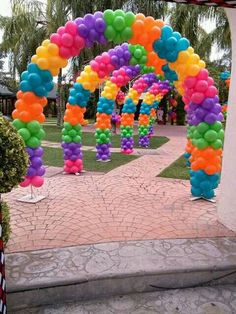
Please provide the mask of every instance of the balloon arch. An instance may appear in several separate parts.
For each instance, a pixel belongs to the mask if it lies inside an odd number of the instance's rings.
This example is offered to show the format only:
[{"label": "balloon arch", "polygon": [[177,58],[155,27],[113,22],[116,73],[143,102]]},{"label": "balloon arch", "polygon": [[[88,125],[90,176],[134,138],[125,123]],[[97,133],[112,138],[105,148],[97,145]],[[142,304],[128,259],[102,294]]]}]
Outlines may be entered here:
[{"label": "balloon arch", "polygon": [[[212,198],[219,181],[219,175],[221,168],[222,146],[224,133],[221,122],[223,118],[216,88],[212,79],[205,68],[205,64],[190,46],[189,41],[160,20],[154,20],[151,16],[146,17],[142,14],[135,15],[131,12],[115,11],[107,10],[103,13],[88,14],[83,18],[78,18],[74,21],[70,21],[61,27],[38,47],[27,69],[21,76],[20,90],[17,94],[16,108],[13,113],[13,123],[24,140],[30,157],[30,164],[26,178],[21,185],[25,186],[32,185],[38,187],[43,184],[43,176],[45,171],[41,159],[43,152],[41,141],[45,134],[41,125],[44,121],[43,108],[47,103],[46,95],[53,87],[53,76],[58,75],[60,68],[64,68],[71,57],[78,56],[84,47],[90,47],[95,43],[104,44],[108,42],[123,43],[97,57],[86,66],[77,79],[70,93],[64,117],[63,144],[64,154],[73,157],[65,160],[65,171],[75,172],[82,168],[81,137],[81,126],[84,120],[84,115],[89,97],[102,82],[107,81],[98,104],[96,128],[97,148],[98,152],[107,151],[109,132],[112,109],[116,96],[121,87],[135,75],[151,72],[158,74],[164,73],[166,78],[171,76],[178,91],[182,96],[188,116],[188,143],[186,149],[189,154],[191,167],[190,175],[191,179],[191,191],[194,196],[201,196],[207,198]],[[127,134],[132,134],[132,123],[135,106],[139,98],[141,89],[135,88],[135,84],[127,95],[122,116],[122,143],[124,150],[127,145]],[[153,84],[150,88],[146,96],[140,119],[140,129],[145,130],[148,113],[158,87]]]}]

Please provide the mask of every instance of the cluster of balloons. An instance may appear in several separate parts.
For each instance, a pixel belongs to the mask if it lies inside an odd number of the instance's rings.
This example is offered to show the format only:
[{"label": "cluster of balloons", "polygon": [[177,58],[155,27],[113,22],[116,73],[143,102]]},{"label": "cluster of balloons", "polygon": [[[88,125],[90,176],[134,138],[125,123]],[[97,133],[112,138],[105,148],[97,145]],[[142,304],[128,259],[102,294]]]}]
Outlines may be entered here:
[{"label": "cluster of balloons", "polygon": [[118,69],[125,65],[128,66],[131,58],[131,53],[129,49],[129,45],[126,43],[121,44],[123,45],[119,45],[109,50],[108,53],[109,54],[111,59],[111,64],[115,67],[113,68]]},{"label": "cluster of balloons", "polygon": [[86,110],[86,108],[78,106],[71,105],[68,103],[67,103],[65,112],[64,119],[65,122],[69,122],[72,126],[75,126],[79,124],[84,125],[85,121],[84,118],[84,114]]},{"label": "cluster of balloons", "polygon": [[223,119],[222,108],[220,104],[219,103],[219,98],[220,97],[216,96],[213,98],[205,98],[201,104],[201,105],[190,103],[189,108],[187,113],[188,121],[190,125],[197,125],[203,121],[204,122],[211,124],[215,123],[217,121],[222,121]]},{"label": "cluster of balloons", "polygon": [[19,91],[17,94],[17,100],[15,104],[15,109],[12,114],[13,118],[21,120],[23,122],[29,122],[33,120],[35,120],[39,122],[39,123],[43,123],[45,121],[45,117],[43,113],[43,108],[46,106],[47,102],[47,98],[45,97],[39,97],[34,94],[35,93],[29,92],[25,92]]},{"label": "cluster of balloons", "polygon": [[155,74],[159,75],[159,76],[164,74],[163,71],[162,67],[166,64],[166,61],[162,59],[160,59],[154,51],[148,51],[148,55],[147,56],[148,60],[147,62],[147,66],[154,67],[154,70]]},{"label": "cluster of balloons", "polygon": [[101,96],[106,98],[108,99],[115,100],[117,94],[119,90],[119,88],[116,84],[111,81],[107,81],[103,91],[102,90]]},{"label": "cluster of balloons", "polygon": [[119,87],[125,86],[130,80],[130,76],[128,76],[126,72],[126,68],[124,67],[120,68],[119,70],[115,70],[112,75],[111,80],[111,82],[115,84]]},{"label": "cluster of balloons", "polygon": [[222,149],[217,149],[217,150],[211,147],[207,147],[207,148],[201,150],[196,147],[194,147],[191,152],[190,163],[191,161],[191,169],[195,171],[200,170],[204,170],[206,174],[211,175],[212,175],[221,171],[221,165]]},{"label": "cluster of balloons", "polygon": [[189,126],[188,131],[188,136],[191,140],[193,145],[200,149],[203,149],[207,147],[211,147],[215,149],[218,149],[223,147],[224,134],[224,131],[222,127],[222,123],[219,121],[217,121],[213,124],[208,124],[204,122],[202,122],[196,126]]},{"label": "cluster of balloons", "polygon": [[222,107],[221,111],[224,117],[225,120],[227,117],[228,105],[226,104],[225,103]]},{"label": "cluster of balloons", "polygon": [[111,115],[114,109],[115,101],[112,99],[108,99],[105,97],[100,97],[98,102],[97,105],[97,112],[102,113],[104,113],[108,115]]},{"label": "cluster of balloons", "polygon": [[183,98],[185,103],[188,104],[191,102],[195,104],[200,104],[207,98],[214,98],[218,93],[217,89],[214,85],[214,80],[209,75],[208,71],[205,69],[201,69],[197,75],[195,76],[191,76],[186,78],[183,84],[185,91]]},{"label": "cluster of balloons", "polygon": [[99,160],[104,161],[109,160],[110,156],[110,150],[109,148],[111,147],[110,138],[111,134],[110,129],[103,129],[97,128],[95,132],[95,136],[97,145],[96,144],[97,153],[96,157],[98,161]]},{"label": "cluster of balloons", "polygon": [[72,143],[70,142],[77,143],[81,143],[81,138],[82,128],[80,124],[78,124],[74,126],[67,122],[64,122],[64,126],[62,130],[62,136],[63,142],[68,143]]},{"label": "cluster of balloons", "polygon": [[121,116],[117,114],[114,112],[113,111],[111,118],[111,122],[115,124],[116,124],[117,127],[119,127],[121,122]]},{"label": "cluster of balloons", "polygon": [[169,65],[167,64],[166,64],[162,66],[162,69],[164,73],[165,78],[170,82],[173,82],[178,80],[178,77],[176,72],[170,69]]},{"label": "cluster of balloons", "polygon": [[43,177],[42,177],[45,173],[45,168],[43,165],[42,157],[44,152],[42,147],[38,147],[33,149],[31,148],[26,148],[26,150],[29,156],[30,164],[29,168],[28,168],[26,176],[23,182],[21,182],[20,186],[22,187],[26,187],[30,185],[31,185],[38,188],[41,187],[44,181]]},{"label": "cluster of balloons", "polygon": [[40,69],[43,70],[48,70],[51,72],[52,76],[55,76],[59,74],[60,69],[66,67],[68,63],[67,59],[61,57],[59,53],[59,49],[58,45],[53,43],[48,40],[44,40],[41,46],[39,46],[36,50],[36,55],[34,55],[31,59],[32,63],[33,63],[37,64]]},{"label": "cluster of balloons", "polygon": [[132,136],[128,137],[122,137],[121,141],[122,153],[127,154],[131,154],[133,151],[134,144],[134,140]]},{"label": "cluster of balloons", "polygon": [[147,52],[143,46],[139,45],[129,45],[129,50],[131,53],[130,65],[137,65],[144,66],[146,64],[147,60]]},{"label": "cluster of balloons", "polygon": [[192,195],[196,197],[203,197],[207,199],[211,199],[215,196],[214,189],[216,189],[219,183],[220,177],[218,173],[211,175],[206,174],[203,170],[199,170],[197,171],[190,171],[190,182],[192,187],[191,190]]},{"label": "cluster of balloons", "polygon": [[52,74],[47,70],[41,70],[36,64],[32,63],[30,63],[27,68],[27,71],[22,72],[21,77],[20,87],[21,91],[25,92],[30,91],[40,97],[46,96],[48,92],[49,92],[53,89],[54,85],[52,81]]},{"label": "cluster of balloons", "polygon": [[41,141],[45,136],[45,131],[44,131],[42,126],[38,121],[34,120],[31,121],[27,123],[25,123],[18,119],[13,120],[13,124],[16,128],[23,139],[27,147],[34,148],[36,148],[40,146],[41,145]]},{"label": "cluster of balloons", "polygon": [[184,153],[184,157],[186,160],[186,166],[189,167],[191,166],[189,159],[191,156],[191,154],[187,152]]},{"label": "cluster of balloons", "polygon": [[118,10],[114,11],[110,10],[106,10],[105,12],[104,10],[104,20],[106,24],[105,35],[106,39],[115,43],[119,43],[128,41],[133,35],[132,29],[131,27],[135,19],[135,15],[131,12],[126,12],[126,13],[122,10]]},{"label": "cluster of balloons", "polygon": [[98,76],[97,72],[92,69],[90,65],[87,65],[81,73],[79,77],[77,78],[76,82],[81,84],[85,90],[87,90],[91,92],[94,92],[99,84],[104,80]]},{"label": "cluster of balloons", "polygon": [[93,71],[97,72],[99,78],[104,78],[108,76],[115,68],[113,64],[111,62],[111,57],[109,53],[110,52],[105,52],[103,53],[90,62],[90,65]]},{"label": "cluster of balloons", "polygon": [[189,40],[181,36],[181,34],[177,32],[174,32],[172,28],[166,25],[162,27],[161,31],[161,35],[160,39],[154,41],[153,46],[154,51],[158,54],[159,57],[168,61],[169,62],[175,62],[177,59],[178,55],[180,51],[185,51],[189,46],[190,45]]},{"label": "cluster of balloons", "polygon": [[134,22],[132,26],[133,33],[133,37],[130,39],[130,43],[135,44],[139,43],[140,44],[145,47],[145,48],[148,52],[154,50],[152,46],[154,41],[160,38],[161,34],[161,29],[164,25],[164,22],[161,20],[156,20],[152,17],[150,16],[146,17],[142,14],[137,14]]},{"label": "cluster of balloons", "polygon": [[97,113],[96,116],[96,120],[95,127],[99,129],[110,129],[111,127],[111,119],[110,115],[108,115],[104,113]]},{"label": "cluster of balloons", "polygon": [[122,105],[124,103],[125,97],[125,93],[123,91],[119,91],[116,97],[116,101],[118,105]]},{"label": "cluster of balloons", "polygon": [[154,135],[154,128],[153,126],[156,120],[156,113],[157,107],[158,109],[159,102],[155,100],[153,103],[153,105],[151,107],[150,117],[149,126],[149,131],[148,136],[151,137]]},{"label": "cluster of balloons", "polygon": [[[64,171],[68,173],[78,173],[82,171],[83,169],[83,164],[82,160],[83,156],[81,149],[82,144],[79,141],[78,143],[72,142],[64,142],[63,141],[62,146],[64,153],[64,162],[65,160],[64,167]],[[69,128],[69,125],[63,125]]]},{"label": "cluster of balloons", "polygon": [[55,44],[59,47],[59,55],[63,58],[68,59],[72,57],[77,56],[79,55],[81,50],[85,47],[85,41],[83,37],[79,35],[78,31],[78,27],[76,23],[72,21],[68,21],[65,25],[64,27],[59,27],[56,33],[53,33],[50,37],[50,41]]},{"label": "cluster of balloons", "polygon": [[110,149],[111,145],[110,141],[109,143],[99,144],[96,145],[96,159],[97,161],[101,161],[105,162],[110,160],[111,154]]},{"label": "cluster of balloons", "polygon": [[231,80],[231,76],[230,72],[226,71],[222,72],[220,75],[220,79],[225,82],[226,86],[229,88]]},{"label": "cluster of balloons", "polygon": [[86,107],[86,106],[91,94],[90,91],[86,90],[80,83],[75,83],[71,89],[70,90],[68,101],[69,104],[72,105],[78,105],[81,107]]},{"label": "cluster of balloons", "polygon": [[84,39],[86,46],[86,47],[90,47],[95,43],[99,43],[103,45],[107,43],[104,33],[106,28],[106,24],[104,20],[104,16],[102,12],[97,12],[92,15],[93,14],[86,14],[83,19],[82,17],[75,19],[75,23],[77,27],[79,35]]},{"label": "cluster of balloons", "polygon": [[198,54],[194,53],[194,49],[190,46],[187,50],[179,52],[178,57],[178,59],[174,62],[169,64],[170,69],[174,71],[178,74],[178,81],[175,81],[174,84],[180,95],[184,95],[184,90],[183,83],[186,78],[186,77],[191,76],[195,77],[199,72],[200,70],[205,68],[206,65],[204,61],[201,60]]}]

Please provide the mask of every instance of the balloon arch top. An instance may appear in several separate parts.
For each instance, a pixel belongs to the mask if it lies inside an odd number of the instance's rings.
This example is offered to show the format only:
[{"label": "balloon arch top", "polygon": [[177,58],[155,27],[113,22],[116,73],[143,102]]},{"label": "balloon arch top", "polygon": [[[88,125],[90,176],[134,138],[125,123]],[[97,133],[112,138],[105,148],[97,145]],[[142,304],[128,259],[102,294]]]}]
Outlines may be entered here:
[{"label": "balloon arch top", "polygon": [[[44,136],[44,131],[41,125],[44,121],[43,108],[47,103],[46,95],[53,87],[53,77],[58,75],[60,68],[66,67],[69,58],[80,55],[81,48],[90,47],[95,43],[104,44],[111,42],[121,44],[97,57],[86,66],[77,79],[70,93],[64,117],[63,142],[64,154],[68,157],[65,161],[65,171],[74,173],[82,168],[81,137],[81,126],[84,120],[84,115],[90,95],[100,84],[106,81],[105,87],[99,100],[97,114],[96,133],[98,153],[103,154],[102,145],[106,151],[105,144],[109,144],[109,133],[111,114],[116,97],[121,87],[136,75],[151,72],[164,75],[174,81],[174,85],[183,98],[188,116],[188,142],[186,147],[191,167],[190,175],[191,189],[193,196],[211,199],[214,195],[214,190],[218,185],[221,166],[222,149],[224,133],[221,122],[223,118],[217,90],[212,79],[205,68],[205,64],[190,46],[189,41],[160,20],[154,20],[151,16],[146,17],[142,14],[135,15],[131,12],[115,11],[107,10],[103,13],[98,12],[67,22],[65,26],[61,27],[38,47],[26,71],[22,73],[20,87],[17,97],[16,108],[13,113],[13,123],[24,140],[30,157],[30,164],[27,175],[21,185],[25,186],[32,185],[38,187],[43,184],[43,176],[45,171],[41,159],[43,152],[41,141]],[[122,118],[122,144],[124,147],[131,132],[135,107],[142,91],[136,83],[126,97]],[[148,106],[152,104],[159,87],[155,86],[145,86],[152,90],[145,99],[145,105],[141,114],[149,113]],[[141,117],[143,130],[145,129],[145,117]]]}]

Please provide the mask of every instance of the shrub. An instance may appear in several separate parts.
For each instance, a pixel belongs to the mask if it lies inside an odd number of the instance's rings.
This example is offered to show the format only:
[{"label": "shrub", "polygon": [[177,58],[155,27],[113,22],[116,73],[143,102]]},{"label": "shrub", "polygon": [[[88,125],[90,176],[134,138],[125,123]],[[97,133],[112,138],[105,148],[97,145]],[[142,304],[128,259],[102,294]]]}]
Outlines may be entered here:
[{"label": "shrub", "polygon": [[7,203],[5,202],[0,202],[0,207],[2,215],[2,237],[4,244],[5,245],[6,245],[10,237],[11,230],[10,223],[10,218],[9,207]]},{"label": "shrub", "polygon": [[0,170],[0,193],[5,193],[9,192],[22,181],[26,173],[28,162],[28,157],[25,151],[24,144],[22,139],[15,128],[4,117],[0,117]]},{"label": "shrub", "polygon": [[0,213],[2,216],[2,237],[5,245],[9,239],[11,230],[10,229],[10,219],[9,208],[6,202],[1,201],[1,193],[5,193],[9,192],[22,181],[26,173],[28,164],[28,156],[25,151],[24,143],[22,139],[15,128],[11,125],[9,121],[2,117],[0,117]]}]

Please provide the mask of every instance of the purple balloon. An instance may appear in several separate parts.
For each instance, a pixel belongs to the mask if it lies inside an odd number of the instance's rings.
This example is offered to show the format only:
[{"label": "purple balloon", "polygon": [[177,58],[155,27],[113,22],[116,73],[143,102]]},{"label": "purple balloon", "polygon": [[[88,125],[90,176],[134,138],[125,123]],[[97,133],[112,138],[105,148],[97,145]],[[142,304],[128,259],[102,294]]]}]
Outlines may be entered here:
[{"label": "purple balloon", "polygon": [[31,166],[30,166],[27,171],[27,176],[32,177],[36,175],[36,169]]},{"label": "purple balloon", "polygon": [[97,41],[99,36],[98,35],[98,34],[95,29],[90,29],[89,34],[88,36],[90,41],[93,42]]},{"label": "purple balloon", "polygon": [[26,150],[29,156],[32,157],[34,156],[34,150],[28,147],[27,146]]},{"label": "purple balloon", "polygon": [[206,115],[204,120],[205,120],[206,123],[213,124],[217,119],[217,117],[214,113],[210,113]]},{"label": "purple balloon", "polygon": [[31,159],[31,164],[33,168],[37,169],[41,167],[42,165],[42,161],[40,157],[34,157],[32,158]]},{"label": "purple balloon", "polygon": [[95,28],[99,33],[103,33],[105,31],[106,25],[103,19],[101,18],[97,18],[95,22]]},{"label": "purple balloon", "polygon": [[80,24],[78,27],[79,34],[83,37],[86,38],[88,36],[89,30],[84,24]]},{"label": "purple balloon", "polygon": [[41,157],[43,155],[44,151],[42,147],[39,147],[35,149],[34,152],[34,156]]},{"label": "purple balloon", "polygon": [[45,167],[41,166],[43,167],[40,167],[37,171],[37,175],[39,176],[43,176],[45,173]]},{"label": "purple balloon", "polygon": [[87,28],[93,28],[94,24],[94,16],[91,14],[86,14],[84,17],[83,21]]}]

